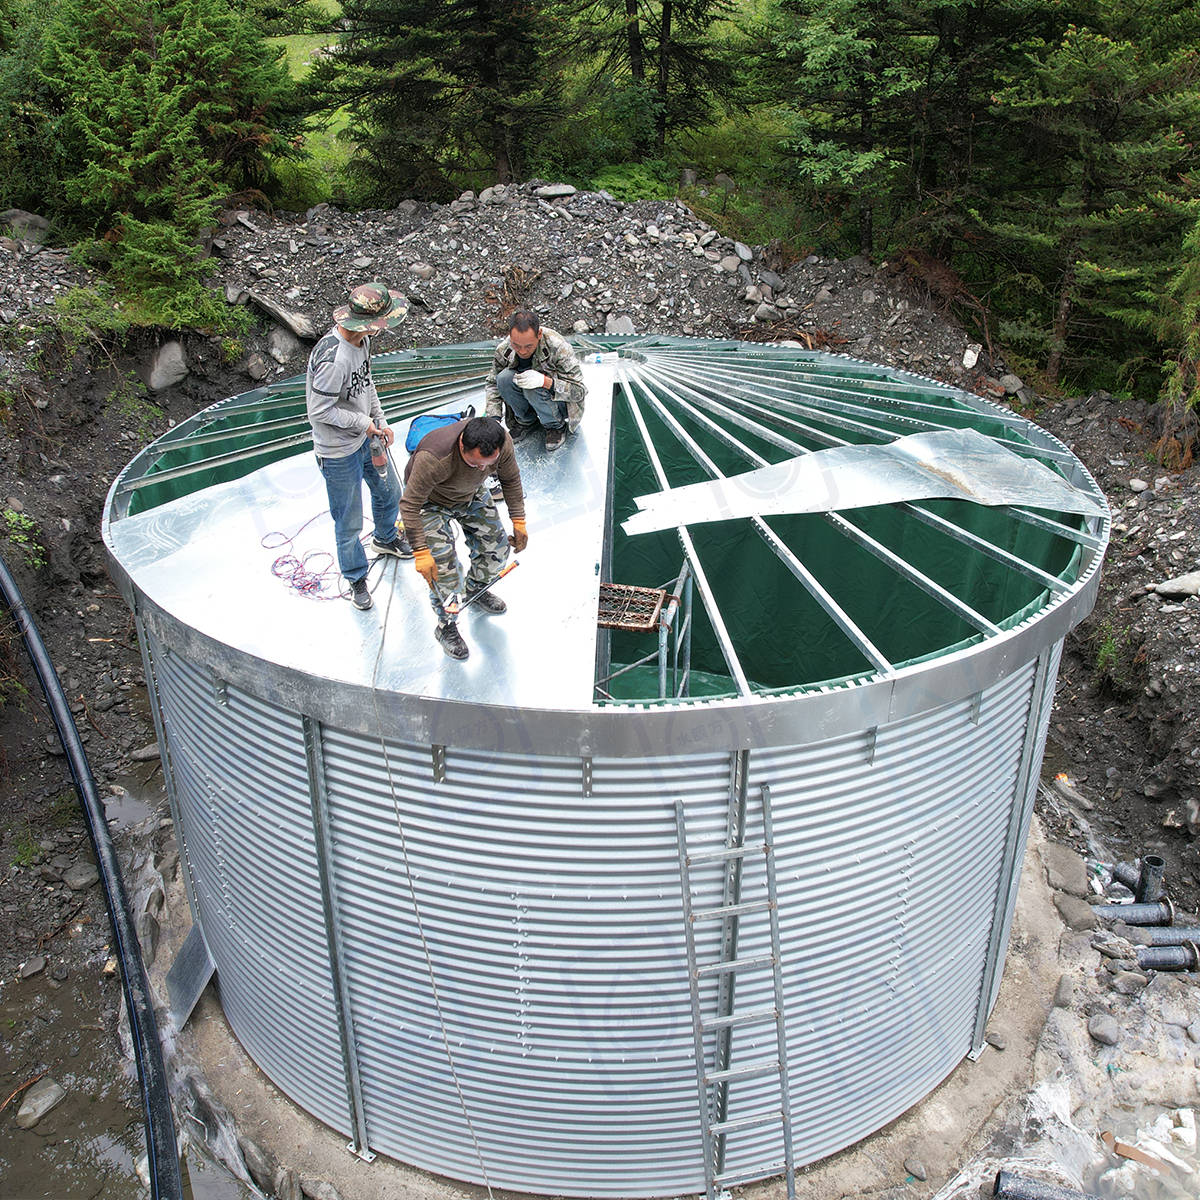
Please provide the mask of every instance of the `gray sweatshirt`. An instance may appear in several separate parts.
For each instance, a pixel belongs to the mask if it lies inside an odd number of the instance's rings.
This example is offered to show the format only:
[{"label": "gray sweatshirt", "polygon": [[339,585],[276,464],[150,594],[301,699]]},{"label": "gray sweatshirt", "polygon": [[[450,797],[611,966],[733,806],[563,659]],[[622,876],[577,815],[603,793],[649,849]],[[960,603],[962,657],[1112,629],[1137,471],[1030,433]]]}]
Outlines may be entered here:
[{"label": "gray sweatshirt", "polygon": [[335,327],[315,345],[308,362],[306,384],[307,415],[313,430],[314,452],[321,457],[339,458],[348,456],[360,449],[372,420],[379,429],[386,424],[370,369],[370,339],[357,347],[345,340]]}]

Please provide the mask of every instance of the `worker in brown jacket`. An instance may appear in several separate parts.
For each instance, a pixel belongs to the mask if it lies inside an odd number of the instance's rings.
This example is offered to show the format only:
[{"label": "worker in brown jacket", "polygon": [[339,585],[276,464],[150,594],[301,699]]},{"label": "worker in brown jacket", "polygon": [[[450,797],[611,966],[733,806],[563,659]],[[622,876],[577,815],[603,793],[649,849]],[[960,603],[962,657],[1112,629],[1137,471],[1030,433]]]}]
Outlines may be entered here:
[{"label": "worker in brown jacket", "polygon": [[[414,552],[414,566],[430,586],[431,602],[438,620],[435,637],[450,657],[464,660],[470,652],[457,627],[456,614],[448,611],[444,602],[461,590],[461,570],[455,548],[454,522],[462,528],[471,554],[463,603],[473,603],[490,615],[505,613],[507,604],[487,589],[505,567],[511,547],[521,552],[528,542],[521,480],[511,438],[499,421],[489,417],[476,417],[435,428],[421,440],[407,463],[400,509],[407,536]],[[498,477],[514,532],[508,536],[485,481],[490,472]]]}]

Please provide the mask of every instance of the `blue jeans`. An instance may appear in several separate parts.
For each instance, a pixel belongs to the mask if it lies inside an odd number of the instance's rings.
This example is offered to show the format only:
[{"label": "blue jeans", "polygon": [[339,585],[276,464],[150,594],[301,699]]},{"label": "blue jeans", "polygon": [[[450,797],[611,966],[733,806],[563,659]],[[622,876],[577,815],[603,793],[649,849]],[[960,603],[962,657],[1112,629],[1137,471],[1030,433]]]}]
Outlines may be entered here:
[{"label": "blue jeans", "polygon": [[334,521],[338,564],[342,575],[352,583],[367,576],[368,564],[365,552],[359,539],[363,526],[362,481],[366,481],[370,493],[375,538],[384,543],[395,539],[400,491],[397,473],[390,464],[385,481],[370,460],[370,439],[366,439],[358,451],[344,457],[332,458],[317,456],[317,463],[325,479],[330,511]]},{"label": "blue jeans", "polygon": [[566,405],[553,399],[553,390],[544,388],[521,389],[514,382],[515,371],[506,368],[497,374],[496,383],[501,396],[512,410],[517,420],[525,425],[539,424],[546,428],[562,428],[566,422]]}]

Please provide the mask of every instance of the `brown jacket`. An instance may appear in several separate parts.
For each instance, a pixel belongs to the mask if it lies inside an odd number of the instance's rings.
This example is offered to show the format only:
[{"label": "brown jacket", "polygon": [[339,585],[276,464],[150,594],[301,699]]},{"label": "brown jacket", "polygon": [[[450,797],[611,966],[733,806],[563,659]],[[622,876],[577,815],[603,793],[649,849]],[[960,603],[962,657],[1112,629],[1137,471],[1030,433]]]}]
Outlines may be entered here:
[{"label": "brown jacket", "polygon": [[[467,422],[463,420],[433,430],[422,439],[406,465],[400,511],[406,536],[414,550],[427,547],[421,509],[427,502],[452,509],[466,507],[483,486],[486,474],[465,463],[458,446],[459,438]],[[525,515],[522,485],[511,438],[506,431],[498,460],[491,470],[497,475],[503,490],[505,503],[511,520],[523,520]]]}]

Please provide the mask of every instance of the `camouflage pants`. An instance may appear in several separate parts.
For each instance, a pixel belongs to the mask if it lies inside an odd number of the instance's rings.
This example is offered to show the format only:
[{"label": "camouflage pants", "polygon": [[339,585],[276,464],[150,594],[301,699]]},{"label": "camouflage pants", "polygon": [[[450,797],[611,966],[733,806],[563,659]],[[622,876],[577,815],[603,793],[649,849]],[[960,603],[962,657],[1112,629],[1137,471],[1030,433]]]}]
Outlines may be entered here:
[{"label": "camouflage pants", "polygon": [[[495,503],[486,487],[481,487],[468,504],[451,508],[427,502],[421,510],[427,545],[436,563],[438,587],[442,597],[463,591],[461,569],[456,552],[454,522],[462,528],[471,556],[465,582],[467,592],[486,585],[496,577],[506,564],[510,551],[507,532],[499,517]],[[440,622],[447,619],[441,599],[431,589],[430,600]]]}]

